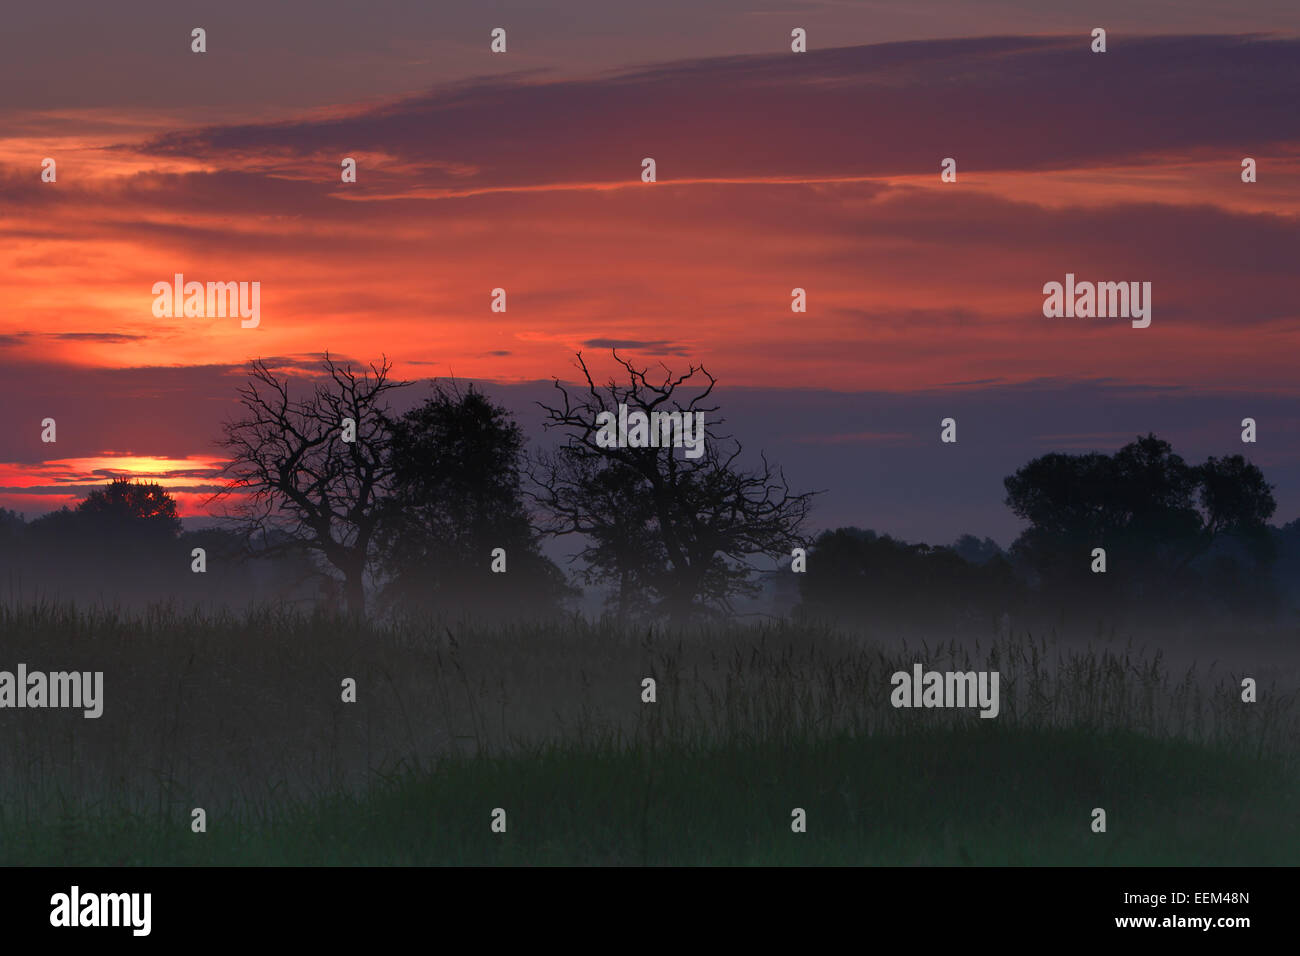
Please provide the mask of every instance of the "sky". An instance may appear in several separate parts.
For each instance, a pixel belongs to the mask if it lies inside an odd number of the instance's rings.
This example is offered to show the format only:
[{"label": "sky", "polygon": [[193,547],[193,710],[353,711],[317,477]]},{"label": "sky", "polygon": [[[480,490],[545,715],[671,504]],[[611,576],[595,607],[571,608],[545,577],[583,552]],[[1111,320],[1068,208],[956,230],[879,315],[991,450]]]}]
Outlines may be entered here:
[{"label": "sky", "polygon": [[[222,463],[216,443],[252,357],[306,380],[324,351],[361,364],[387,357],[401,379],[476,379],[533,433],[551,378],[572,379],[576,351],[609,373],[611,347],[645,366],[702,364],[715,376],[730,431],[781,464],[795,487],[824,489],[813,518],[820,527],[851,524],[942,544],[967,531],[1009,544],[1019,525],[1003,504],[1002,477],[1047,451],[1110,451],[1152,430],[1191,461],[1243,452],[1276,484],[1277,524],[1300,517],[1297,263],[1300,259],[1300,7],[1293,3],[986,3],[717,2],[693,3],[130,3],[17,7],[0,39],[0,502],[31,517],[76,500],[116,473],[163,481],[197,523]],[[1070,273],[1082,280],[1151,282],[1151,325],[1140,330],[1121,318],[1045,318],[1043,286]],[[153,286],[180,273],[188,280],[260,282],[260,319],[155,316]],[[958,420],[958,443],[939,443],[940,419]],[[1257,418],[1259,443],[1242,444],[1240,420]],[[207,53],[191,53],[191,29],[207,30]],[[790,51],[793,28],[807,30],[808,53]],[[490,52],[492,28],[507,30],[507,52]],[[1092,28],[1107,29],[1107,52],[1090,51]],[[357,160],[357,182],[340,182],[342,158]],[[807,313],[791,312],[791,289],[806,289]],[[57,420],[57,443],[40,441],[44,418]],[[1242,183],[1242,158],[1256,160],[1258,181]],[[506,289],[507,312],[491,312],[492,289]],[[643,158],[655,158],[657,182],[641,182]],[[956,182],[940,181],[943,158],[956,159]],[[41,182],[44,158],[56,160],[57,181]]]}]

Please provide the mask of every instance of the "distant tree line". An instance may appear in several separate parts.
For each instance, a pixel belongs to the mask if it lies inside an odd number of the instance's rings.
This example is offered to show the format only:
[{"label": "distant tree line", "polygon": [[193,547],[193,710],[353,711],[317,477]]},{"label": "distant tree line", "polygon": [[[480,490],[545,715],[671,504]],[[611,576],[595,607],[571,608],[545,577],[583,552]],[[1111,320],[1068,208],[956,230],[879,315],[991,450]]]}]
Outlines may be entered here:
[{"label": "distant tree line", "polygon": [[[313,602],[321,596],[319,574],[305,551],[284,540],[274,559],[258,557],[238,532],[216,528],[184,531],[174,498],[160,484],[119,477],[90,492],[73,508],[63,507],[27,522],[15,512],[0,509],[0,597],[14,600],[73,599],[83,602],[138,605],[165,599],[211,604],[236,604],[261,600]],[[195,548],[200,550],[206,573],[193,573]]]},{"label": "distant tree line", "polygon": [[318,377],[294,382],[258,361],[237,393],[243,412],[223,428],[227,488],[213,501],[224,510],[224,526],[184,532],[173,498],[158,483],[117,478],[77,504],[27,522],[11,512],[0,514],[0,568],[14,593],[128,601],[165,598],[235,604],[245,599],[288,600],[330,605],[350,612],[427,610],[536,616],[562,612],[580,591],[542,548],[546,536],[580,535],[576,582],[612,585],[609,609],[628,616],[663,617],[679,622],[729,611],[733,598],[756,591],[751,559],[775,559],[799,542],[811,494],[793,492],[761,454],[746,460],[739,443],[717,430],[722,420],[711,417],[709,440],[694,456],[669,446],[600,448],[595,438],[599,410],[693,413],[707,409],[714,379],[701,367],[657,378],[614,354],[623,378],[596,385],[581,355],[576,359],[587,388],[575,393],[555,382],[563,403],[543,406],[561,441],[549,452],[529,456],[522,431],[508,412],[475,388],[437,382],[420,405],[400,415],[391,411],[390,394],[411,384],[392,380],[387,362],[358,370],[325,357]]},{"label": "distant tree line", "polygon": [[1267,524],[1277,506],[1260,469],[1239,455],[1210,458],[1199,466],[1189,465],[1164,441],[1149,433],[1112,454],[1049,454],[1033,460],[1005,479],[1006,505],[1028,524],[1005,553],[993,541],[964,535],[950,548],[907,543],[848,527],[821,533],[810,551],[807,574],[800,580],[801,615],[820,617],[954,623],[963,620],[985,620],[1028,609],[1082,612],[1088,616],[1144,614],[1170,620],[1217,611],[1239,616],[1270,616],[1296,607],[1300,553],[1300,519],[1280,529]]},{"label": "distant tree line", "polygon": [[[1109,454],[1045,454],[1005,478],[1006,504],[1027,526],[1009,548],[965,534],[950,547],[911,544],[858,528],[827,529],[813,538],[806,529],[815,492],[793,492],[779,467],[723,432],[712,376],[701,367],[653,375],[613,353],[621,376],[598,383],[579,353],[577,387],[555,382],[556,401],[540,403],[546,429],[560,436],[551,450],[531,451],[511,414],[475,388],[436,382],[420,405],[394,414],[389,396],[412,383],[392,380],[387,361],[358,370],[326,357],[310,383],[293,383],[259,360],[238,393],[242,413],[226,424],[220,442],[227,455],[224,527],[184,532],[174,499],[159,484],[116,478],[78,503],[28,522],[0,509],[0,584],[99,597],[168,597],[225,604],[254,599],[330,605],[352,613],[425,611],[517,616],[561,614],[587,584],[604,588],[609,613],[678,623],[733,612],[762,598],[760,568],[781,565],[802,617],[947,626],[982,621],[1026,607],[1082,607],[1093,613],[1143,608],[1224,609],[1234,613],[1275,613],[1295,604],[1284,578],[1300,572],[1300,521],[1279,529],[1267,525],[1277,506],[1260,470],[1237,455],[1190,465],[1152,434]],[[615,445],[599,440],[597,421],[620,410],[708,415],[708,440],[696,457],[666,446]],[[545,555],[543,541],[565,535],[577,543],[572,576]],[[792,575],[789,560],[797,547],[806,552],[806,571]]]}]

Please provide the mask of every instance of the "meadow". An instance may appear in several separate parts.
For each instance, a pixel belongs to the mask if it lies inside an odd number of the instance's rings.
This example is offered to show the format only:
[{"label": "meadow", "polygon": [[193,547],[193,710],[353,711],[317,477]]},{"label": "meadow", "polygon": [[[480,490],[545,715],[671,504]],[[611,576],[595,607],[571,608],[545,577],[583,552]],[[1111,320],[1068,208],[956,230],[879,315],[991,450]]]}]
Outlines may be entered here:
[{"label": "meadow", "polygon": [[[989,625],[943,640],[883,625],[855,631],[781,621],[721,624],[682,632],[573,619],[492,625],[427,619],[361,623],[343,616],[280,609],[239,612],[157,606],[135,611],[34,602],[0,605],[0,666],[104,671],[104,715],[86,720],[79,711],[0,710],[0,864],[150,864],[792,864],[1285,865],[1300,861],[1300,717],[1293,633],[1255,635],[1280,651],[1273,666],[1250,669],[1259,682],[1257,703],[1241,702],[1241,672],[1191,658],[1197,645],[1177,633],[1130,635],[1092,623],[1054,632]],[[890,703],[890,675],[919,661],[937,670],[991,669],[1001,674],[1001,711],[992,721],[971,710],[896,710]],[[1247,646],[1250,635],[1204,635],[1205,647]],[[206,833],[191,832],[192,809],[206,811]],[[1095,807],[1107,812],[1107,832],[1091,832]],[[343,679],[356,680],[356,703],[342,701]],[[807,831],[791,831],[793,809],[806,812]],[[490,829],[496,808],[506,811],[506,833]],[[642,701],[644,678],[655,680],[656,702]]]}]

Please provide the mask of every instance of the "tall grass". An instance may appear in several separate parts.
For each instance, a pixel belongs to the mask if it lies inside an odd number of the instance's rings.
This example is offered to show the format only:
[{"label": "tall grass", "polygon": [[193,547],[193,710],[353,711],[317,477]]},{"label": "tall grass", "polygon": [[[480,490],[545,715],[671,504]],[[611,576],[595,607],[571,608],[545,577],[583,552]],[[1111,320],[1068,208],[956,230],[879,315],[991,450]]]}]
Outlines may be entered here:
[{"label": "tall grass", "polygon": [[[582,805],[602,795],[610,830],[642,831],[598,844],[628,862],[666,861],[650,849],[652,831],[664,825],[663,802],[724,796],[727,767],[756,792],[806,781],[829,792],[804,798],[850,827],[867,790],[884,787],[896,817],[921,794],[907,778],[942,787],[970,787],[964,773],[1013,772],[1029,790],[1051,792],[1083,766],[1104,778],[1106,754],[1147,763],[1130,784],[1151,790],[1153,769],[1171,758],[1206,793],[1221,779],[1277,780],[1293,797],[1300,747],[1300,706],[1295,689],[1264,682],[1254,705],[1241,702],[1240,673],[1195,666],[1174,673],[1160,651],[1146,652],[1136,638],[1081,646],[1026,633],[992,632],[975,640],[879,642],[825,628],[777,623],[717,626],[680,633],[575,619],[491,626],[427,619],[376,623],[305,611],[194,612],[158,605],[140,614],[48,603],[0,607],[0,668],[104,670],[105,716],[88,721],[78,712],[0,710],[0,845],[12,859],[75,858],[91,819],[170,859],[186,859],[189,809],[203,806],[212,820],[239,821],[262,849],[278,845],[268,834],[313,832],[332,818],[341,832],[366,832],[383,806],[425,794],[431,807],[469,804],[504,787],[532,794],[533,806]],[[993,721],[969,711],[894,709],[889,676],[916,663],[935,670],[999,670],[1002,713]],[[360,862],[373,846],[388,861],[451,858],[467,850],[436,837],[407,853],[399,829],[336,847],[348,861]],[[950,847],[906,850],[935,860],[972,846],[959,840]],[[275,852],[321,861],[330,854],[296,844]],[[865,822],[854,853],[897,853],[871,843]],[[358,703],[340,701],[342,678],[358,680]],[[982,825],[945,800],[951,818],[979,832]],[[718,848],[716,859],[749,860],[743,847]],[[217,860],[247,860],[236,844],[225,842]],[[642,703],[642,679],[656,680],[658,702]],[[680,858],[702,861],[696,844],[674,844]],[[531,846],[527,860],[548,860],[546,848]],[[109,841],[104,863],[126,843]],[[1074,763],[1056,767],[1057,750]]]}]

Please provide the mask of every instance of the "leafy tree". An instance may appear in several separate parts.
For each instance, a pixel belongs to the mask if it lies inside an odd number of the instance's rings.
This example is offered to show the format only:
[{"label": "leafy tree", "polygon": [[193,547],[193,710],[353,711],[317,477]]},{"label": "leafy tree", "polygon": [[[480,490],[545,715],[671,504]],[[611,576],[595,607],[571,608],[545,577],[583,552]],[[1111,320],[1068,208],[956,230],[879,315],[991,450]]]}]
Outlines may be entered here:
[{"label": "leafy tree", "polygon": [[[1034,572],[1047,590],[1062,595],[1114,598],[1193,588],[1198,580],[1189,567],[1227,535],[1251,542],[1257,562],[1268,563],[1270,539],[1265,525],[1276,505],[1260,470],[1240,457],[1210,459],[1200,467],[1189,466],[1167,443],[1150,434],[1122,447],[1114,456],[1050,454],[1031,461],[1005,480],[1008,507],[1030,524],[1013,545],[1011,554]],[[1096,547],[1107,549],[1108,575],[1091,575],[1090,554]]]},{"label": "leafy tree", "polygon": [[849,527],[825,531],[816,538],[809,551],[808,570],[799,576],[800,616],[856,623],[951,626],[1000,614],[1021,600],[1021,590],[1010,564],[998,553],[979,565],[968,561],[951,548],[908,543],[867,530]]},{"label": "leafy tree", "polygon": [[39,593],[58,593],[84,600],[102,598],[125,600],[150,594],[155,598],[175,595],[169,584],[182,565],[180,541],[182,526],[176,502],[160,484],[117,477],[105,485],[91,490],[74,508],[64,507],[41,516],[22,527],[17,542],[21,563],[10,562],[12,578]]},{"label": "leafy tree", "polygon": [[1199,552],[1204,553],[1218,540],[1227,537],[1238,539],[1260,565],[1269,563],[1277,556],[1274,541],[1268,530],[1267,522],[1276,511],[1276,502],[1272,495],[1272,486],[1266,482],[1260,468],[1248,463],[1241,454],[1223,458],[1210,457],[1198,470],[1199,502],[1203,518]]},{"label": "leafy tree", "polygon": [[94,552],[94,560],[101,564],[103,558],[137,557],[144,552],[158,553],[159,547],[176,541],[183,527],[175,501],[160,484],[139,482],[126,477],[115,477],[106,486],[94,489],[72,509],[64,507],[36,518],[25,527],[24,536],[38,552],[69,559],[76,553]]},{"label": "leafy tree", "polygon": [[179,536],[183,528],[175,499],[158,483],[145,483],[117,476],[108,485],[90,492],[76,508],[76,514],[84,519],[86,525],[103,533],[158,539],[170,539]]},{"label": "leafy tree", "polygon": [[982,539],[970,534],[963,534],[952,544],[952,549],[965,560],[973,564],[982,565],[999,556],[1003,556],[1002,548],[991,538],[986,537]]},{"label": "leafy tree", "polygon": [[[511,604],[534,613],[556,610],[559,601],[571,593],[560,570],[541,553],[538,534],[531,525],[521,486],[524,436],[506,408],[495,404],[471,385],[467,391],[436,384],[432,397],[393,422],[390,455],[392,488],[379,535],[389,598],[401,604],[488,611]],[[507,573],[493,573],[489,557],[496,548],[505,549]]]}]

